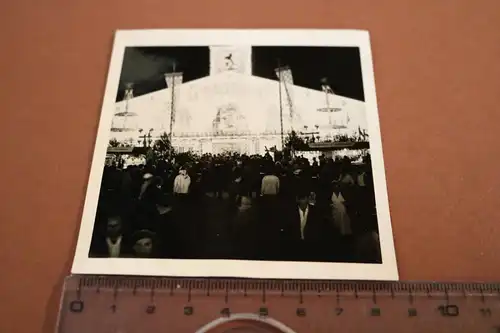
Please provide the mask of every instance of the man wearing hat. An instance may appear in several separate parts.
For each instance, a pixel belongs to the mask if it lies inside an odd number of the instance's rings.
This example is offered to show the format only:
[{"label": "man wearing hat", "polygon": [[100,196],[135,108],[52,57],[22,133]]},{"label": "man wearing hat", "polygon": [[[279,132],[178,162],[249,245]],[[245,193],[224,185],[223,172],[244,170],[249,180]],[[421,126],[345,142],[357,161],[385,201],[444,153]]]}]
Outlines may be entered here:
[{"label": "man wearing hat", "polygon": [[134,256],[140,258],[151,258],[155,257],[155,252],[157,247],[156,234],[150,230],[145,229],[135,232],[132,236],[133,245],[132,247]]}]

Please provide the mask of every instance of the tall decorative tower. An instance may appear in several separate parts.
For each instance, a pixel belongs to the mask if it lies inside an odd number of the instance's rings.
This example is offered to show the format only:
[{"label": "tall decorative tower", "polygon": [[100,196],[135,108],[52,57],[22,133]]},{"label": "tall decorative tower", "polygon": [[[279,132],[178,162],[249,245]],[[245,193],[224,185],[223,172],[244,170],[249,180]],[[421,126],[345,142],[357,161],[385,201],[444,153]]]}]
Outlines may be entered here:
[{"label": "tall decorative tower", "polygon": [[232,71],[248,75],[252,75],[252,50],[251,46],[210,46],[210,75],[214,75],[226,71]]}]

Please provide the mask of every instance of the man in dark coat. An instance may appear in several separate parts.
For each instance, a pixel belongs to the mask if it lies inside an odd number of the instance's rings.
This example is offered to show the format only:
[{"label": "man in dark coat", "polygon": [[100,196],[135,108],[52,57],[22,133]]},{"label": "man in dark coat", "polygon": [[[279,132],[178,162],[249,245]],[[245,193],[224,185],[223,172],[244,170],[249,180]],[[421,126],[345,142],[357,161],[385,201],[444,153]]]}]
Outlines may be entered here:
[{"label": "man in dark coat", "polygon": [[[131,251],[130,242],[124,229],[122,218],[118,215],[110,215],[107,219],[104,230],[97,229],[94,232],[89,253],[89,257],[126,257],[130,255]],[[97,228],[99,228],[99,224],[97,224]]]},{"label": "man in dark coat", "polygon": [[296,196],[296,204],[288,209],[288,213],[282,224],[283,235],[282,240],[284,246],[282,252],[283,260],[300,261],[326,261],[329,256],[329,249],[334,241],[335,232],[333,227],[328,221],[325,215],[320,212],[316,206],[309,204],[310,193],[305,189],[301,189]]}]

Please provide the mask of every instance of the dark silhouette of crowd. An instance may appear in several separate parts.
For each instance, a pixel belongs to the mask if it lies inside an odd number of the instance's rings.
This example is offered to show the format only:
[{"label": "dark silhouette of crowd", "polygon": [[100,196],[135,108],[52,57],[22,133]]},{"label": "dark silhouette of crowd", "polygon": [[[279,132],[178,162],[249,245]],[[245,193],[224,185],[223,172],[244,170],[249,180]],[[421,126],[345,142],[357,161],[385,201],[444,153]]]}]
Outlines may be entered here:
[{"label": "dark silhouette of crowd", "polygon": [[372,171],[369,153],[363,156],[363,163],[356,164],[346,157],[328,158],[321,156],[311,162],[305,158],[273,157],[268,153],[264,156],[251,156],[230,153],[217,155],[207,154],[185,160],[179,158],[123,168],[120,163],[113,163],[104,168],[92,242],[89,257],[168,258],[193,259],[228,259],[381,263]]}]

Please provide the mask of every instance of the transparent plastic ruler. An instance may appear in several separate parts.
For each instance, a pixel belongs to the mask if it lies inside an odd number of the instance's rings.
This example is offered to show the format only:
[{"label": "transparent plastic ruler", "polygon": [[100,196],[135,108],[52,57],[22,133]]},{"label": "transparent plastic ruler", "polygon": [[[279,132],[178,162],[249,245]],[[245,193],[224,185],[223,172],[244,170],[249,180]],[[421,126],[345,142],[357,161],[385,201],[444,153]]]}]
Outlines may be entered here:
[{"label": "transparent plastic ruler", "polygon": [[57,333],[147,333],[246,332],[293,332],[297,333],[328,332],[407,332],[444,333],[449,332],[500,333],[500,284],[488,283],[343,282],[316,281],[152,278],[71,276],[66,281],[62,296]]}]

